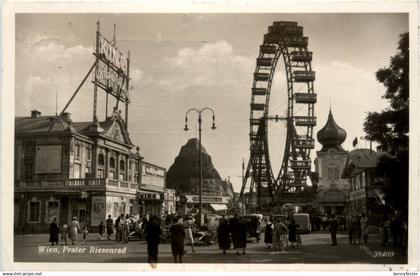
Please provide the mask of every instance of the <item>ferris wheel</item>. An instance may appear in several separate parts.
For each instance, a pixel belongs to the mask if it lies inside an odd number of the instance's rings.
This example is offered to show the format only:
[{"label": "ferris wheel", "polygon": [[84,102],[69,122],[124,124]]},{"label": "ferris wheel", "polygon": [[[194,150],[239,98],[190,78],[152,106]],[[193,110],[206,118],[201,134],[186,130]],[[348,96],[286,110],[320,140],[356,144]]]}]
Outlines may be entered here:
[{"label": "ferris wheel", "polygon": [[259,54],[256,60],[250,107],[250,157],[241,191],[242,197],[247,187],[250,193],[256,191],[258,204],[265,204],[275,201],[278,196],[285,193],[299,193],[307,187],[307,180],[311,167],[310,151],[314,148],[313,128],[316,124],[316,118],[314,114],[314,106],[317,100],[314,90],[315,73],[312,69],[312,52],[308,51],[308,37],[303,36],[303,27],[298,26],[297,22],[289,22],[279,21],[268,27],[268,32],[264,36],[264,41],[260,48]]}]

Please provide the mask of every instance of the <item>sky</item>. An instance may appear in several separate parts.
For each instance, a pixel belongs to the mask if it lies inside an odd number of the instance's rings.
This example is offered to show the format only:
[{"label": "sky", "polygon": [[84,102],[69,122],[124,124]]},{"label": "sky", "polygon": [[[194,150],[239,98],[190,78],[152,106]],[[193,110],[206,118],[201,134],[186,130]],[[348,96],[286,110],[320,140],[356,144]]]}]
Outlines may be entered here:
[{"label": "sky", "polygon": [[[197,114],[189,114],[189,132],[183,131],[185,112],[190,108],[210,107],[215,110],[217,130],[211,130],[211,113],[203,113],[202,143],[212,158],[213,163],[223,179],[229,177],[236,191],[240,191],[242,159],[249,160],[249,113],[255,60],[267,29],[275,21],[297,21],[304,29],[304,35],[309,37],[308,49],[313,52],[312,69],[316,71],[315,92],[318,96],[315,112],[317,119],[314,135],[325,125],[330,107],[338,125],[346,130],[347,138],[343,145],[345,150],[352,150],[353,138],[364,136],[363,123],[368,112],[383,110],[389,105],[382,97],[386,88],[375,80],[375,71],[389,65],[390,59],[396,52],[400,33],[408,31],[408,14],[376,14],[372,13],[356,14],[266,14],[253,14],[16,14],[16,21],[15,116],[28,116],[33,109],[41,111],[43,115],[55,115],[57,94],[58,112],[63,108],[94,62],[93,52],[95,40],[96,22],[100,21],[102,35],[112,39],[114,22],[117,27],[117,46],[124,54],[130,49],[131,101],[129,109],[129,131],[132,142],[140,147],[145,160],[169,169],[182,146],[191,138],[198,137]],[[92,121],[93,86],[89,78],[68,109],[74,121]],[[99,89],[98,120],[105,120],[105,94]],[[311,154],[313,160],[322,146],[318,142]],[[370,147],[367,141],[359,141],[359,147]]]}]

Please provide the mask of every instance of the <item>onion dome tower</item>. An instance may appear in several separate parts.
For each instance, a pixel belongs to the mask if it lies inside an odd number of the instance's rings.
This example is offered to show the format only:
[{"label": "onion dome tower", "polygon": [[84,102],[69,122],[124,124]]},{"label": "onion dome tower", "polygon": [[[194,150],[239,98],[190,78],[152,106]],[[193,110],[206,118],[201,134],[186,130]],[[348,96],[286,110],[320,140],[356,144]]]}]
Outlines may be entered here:
[{"label": "onion dome tower", "polygon": [[319,130],[317,134],[317,139],[319,143],[323,146],[320,152],[326,152],[330,150],[330,149],[334,149],[338,151],[346,151],[342,148],[341,144],[345,141],[346,137],[346,131],[338,125],[334,120],[332,113],[330,108],[327,122],[324,127]]}]

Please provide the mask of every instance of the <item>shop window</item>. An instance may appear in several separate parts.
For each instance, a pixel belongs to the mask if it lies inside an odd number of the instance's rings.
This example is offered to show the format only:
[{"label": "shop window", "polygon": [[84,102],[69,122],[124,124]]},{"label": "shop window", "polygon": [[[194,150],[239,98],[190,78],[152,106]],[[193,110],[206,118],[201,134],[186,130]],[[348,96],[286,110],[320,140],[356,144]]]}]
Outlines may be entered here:
[{"label": "shop window", "polygon": [[87,214],[86,210],[82,210],[84,209],[80,210],[79,211],[79,221],[82,222],[86,222],[87,218]]},{"label": "shop window", "polygon": [[103,154],[99,154],[98,157],[98,166],[104,166],[105,162],[104,161],[104,155]]},{"label": "shop window", "polygon": [[28,222],[40,222],[41,204],[39,201],[31,201],[29,204],[29,213]]},{"label": "shop window", "polygon": [[86,209],[73,209],[72,213],[72,217],[77,217],[78,221],[86,223],[88,221],[89,213]]}]

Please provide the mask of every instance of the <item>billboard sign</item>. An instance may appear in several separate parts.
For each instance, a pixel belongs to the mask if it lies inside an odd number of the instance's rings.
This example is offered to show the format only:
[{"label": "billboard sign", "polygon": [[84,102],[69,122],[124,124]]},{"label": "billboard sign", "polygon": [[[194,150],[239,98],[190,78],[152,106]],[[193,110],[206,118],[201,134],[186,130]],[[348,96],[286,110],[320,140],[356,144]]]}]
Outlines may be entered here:
[{"label": "billboard sign", "polygon": [[107,209],[106,201],[104,196],[93,196],[92,199],[92,205],[91,220],[91,224],[94,225],[99,225],[100,222],[105,220],[106,218],[106,207]]},{"label": "billboard sign", "polygon": [[36,146],[35,161],[35,174],[52,174],[61,173],[61,165],[62,145],[42,145],[40,146]]},{"label": "billboard sign", "polygon": [[111,63],[113,66],[122,71],[122,73],[126,74],[128,70],[128,58],[121,52],[116,48],[114,46],[111,42],[99,33],[99,40],[98,45],[99,53],[100,57]]},{"label": "billboard sign", "polygon": [[129,71],[129,59],[120,51],[115,46],[115,45],[98,32],[96,56],[97,56],[97,64],[94,76],[94,83],[123,102],[129,101],[128,89]]}]

